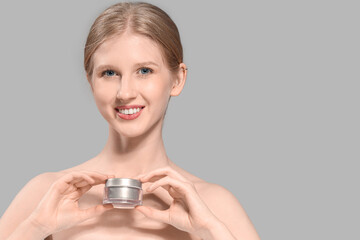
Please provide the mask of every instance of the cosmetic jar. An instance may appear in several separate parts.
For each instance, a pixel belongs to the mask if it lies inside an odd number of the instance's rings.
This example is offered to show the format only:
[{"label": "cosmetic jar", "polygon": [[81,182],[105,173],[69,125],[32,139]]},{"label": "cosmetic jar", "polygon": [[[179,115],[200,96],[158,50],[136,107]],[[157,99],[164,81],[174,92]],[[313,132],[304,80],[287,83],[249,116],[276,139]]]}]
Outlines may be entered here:
[{"label": "cosmetic jar", "polygon": [[133,208],[138,205],[142,205],[142,184],[139,180],[127,178],[112,178],[106,180],[104,191],[104,195],[103,204],[107,204],[111,203],[115,208]]}]

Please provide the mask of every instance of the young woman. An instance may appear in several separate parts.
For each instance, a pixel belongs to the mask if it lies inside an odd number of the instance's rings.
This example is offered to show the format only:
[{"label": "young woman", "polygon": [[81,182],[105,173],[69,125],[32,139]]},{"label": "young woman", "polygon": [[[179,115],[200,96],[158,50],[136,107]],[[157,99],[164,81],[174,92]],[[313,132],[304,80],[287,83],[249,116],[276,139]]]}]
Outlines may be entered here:
[{"label": "young woman", "polygon": [[[41,174],[32,179],[19,193],[5,212],[0,223],[0,239],[65,239],[69,240],[92,239],[219,239],[259,239],[253,225],[238,201],[230,192],[218,185],[208,183],[178,167],[167,157],[162,137],[162,126],[170,97],[180,95],[186,81],[187,69],[183,61],[182,47],[177,27],[167,14],[157,7],[147,3],[119,3],[108,8],[95,21],[90,30],[85,47],[84,64],[90,86],[98,109],[109,125],[109,139],[100,154],[78,166],[58,172]],[[144,194],[143,205],[130,210],[118,209],[102,204],[104,183],[109,178],[115,177],[139,179],[143,184]]]}]

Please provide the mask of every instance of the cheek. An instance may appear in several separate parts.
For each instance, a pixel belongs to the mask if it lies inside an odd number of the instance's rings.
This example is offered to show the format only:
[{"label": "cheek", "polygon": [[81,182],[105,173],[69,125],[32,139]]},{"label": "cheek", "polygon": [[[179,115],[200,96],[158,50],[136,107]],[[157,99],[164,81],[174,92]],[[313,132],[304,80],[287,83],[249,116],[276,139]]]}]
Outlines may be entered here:
[{"label": "cheek", "polygon": [[116,92],[117,87],[116,84],[107,83],[105,84],[101,83],[96,83],[94,87],[94,97],[96,102],[99,107],[103,105],[108,105],[106,104],[112,103],[114,97],[116,97],[117,91]]},{"label": "cheek", "polygon": [[[159,102],[166,100],[169,97],[170,93],[169,86],[170,85],[166,84],[166,80],[162,79],[157,79],[156,81],[152,81],[148,83],[144,86],[143,87],[144,92],[146,92],[146,95],[150,97],[149,98]],[[163,103],[167,103],[167,101]]]}]

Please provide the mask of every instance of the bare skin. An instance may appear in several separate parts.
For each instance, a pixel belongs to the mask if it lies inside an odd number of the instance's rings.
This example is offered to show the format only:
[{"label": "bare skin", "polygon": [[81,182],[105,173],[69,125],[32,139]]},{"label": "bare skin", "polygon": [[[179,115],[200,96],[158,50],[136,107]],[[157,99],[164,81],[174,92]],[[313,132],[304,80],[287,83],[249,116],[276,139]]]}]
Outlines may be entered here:
[{"label": "bare skin", "polygon": [[[46,237],[57,240],[106,239],[234,239],[259,239],[253,225],[238,201],[230,192],[218,185],[208,183],[178,167],[167,156],[162,137],[162,124],[169,97],[180,95],[186,80],[186,64],[180,63],[178,73],[172,74],[163,59],[160,48],[151,39],[127,31],[121,35],[105,41],[94,53],[94,74],[88,77],[98,109],[109,125],[109,137],[104,149],[95,157],[75,167],[54,173],[44,173],[31,180],[18,194],[0,220],[0,239],[21,239],[21,235],[26,233],[29,239],[40,239]],[[114,209],[110,206],[102,206],[104,181],[112,177],[138,178],[143,182],[144,196],[143,206],[130,210]],[[117,105],[145,105],[140,116],[133,120],[122,120],[114,109]]]}]

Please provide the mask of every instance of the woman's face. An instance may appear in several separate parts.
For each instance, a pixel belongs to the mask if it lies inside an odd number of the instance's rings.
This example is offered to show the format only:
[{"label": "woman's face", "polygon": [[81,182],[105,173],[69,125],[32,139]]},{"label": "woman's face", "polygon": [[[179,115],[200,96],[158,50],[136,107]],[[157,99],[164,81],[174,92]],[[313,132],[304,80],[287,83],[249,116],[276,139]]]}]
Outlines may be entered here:
[{"label": "woman's face", "polygon": [[[110,125],[114,129],[121,135],[129,137],[135,137],[145,133],[155,125],[161,126],[168,102],[170,96],[175,96],[180,94],[185,82],[186,77],[185,65],[181,64],[180,69],[178,74],[171,73],[164,61],[161,50],[154,41],[141,35],[125,32],[124,34],[109,39],[102,44],[95,52],[92,59],[94,68],[92,76],[87,78],[91,85],[96,104],[100,112]],[[125,110],[130,107],[131,109]]]}]

